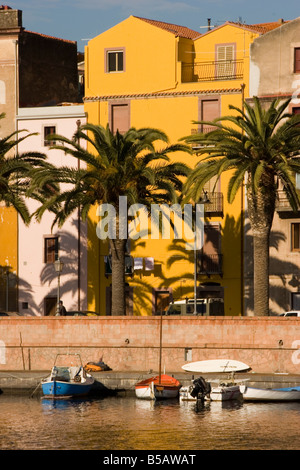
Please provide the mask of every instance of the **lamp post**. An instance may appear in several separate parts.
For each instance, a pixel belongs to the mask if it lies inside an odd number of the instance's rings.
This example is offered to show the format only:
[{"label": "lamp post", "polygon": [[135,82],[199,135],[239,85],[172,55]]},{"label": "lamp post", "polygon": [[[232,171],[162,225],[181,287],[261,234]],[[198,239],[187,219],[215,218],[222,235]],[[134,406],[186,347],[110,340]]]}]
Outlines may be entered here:
[{"label": "lamp post", "polygon": [[60,314],[59,308],[60,294],[60,275],[62,271],[64,263],[58,258],[54,263],[54,267],[56,272],[58,276],[57,293],[57,303],[56,312],[56,316],[59,316]]},{"label": "lamp post", "polygon": [[207,191],[203,191],[204,193],[204,197],[199,199],[199,203],[197,203],[195,208],[196,216],[195,238],[194,245],[194,311],[194,315],[197,315],[197,251],[203,247],[204,241],[204,205],[210,202],[209,197],[208,199]]}]

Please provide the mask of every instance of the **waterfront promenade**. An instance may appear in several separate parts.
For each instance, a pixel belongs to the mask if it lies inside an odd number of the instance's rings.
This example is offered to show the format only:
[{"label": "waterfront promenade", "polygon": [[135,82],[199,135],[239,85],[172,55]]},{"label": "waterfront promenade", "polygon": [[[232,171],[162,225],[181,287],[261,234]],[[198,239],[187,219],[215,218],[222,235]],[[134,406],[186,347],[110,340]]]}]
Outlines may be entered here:
[{"label": "waterfront promenade", "polygon": [[[150,372],[134,371],[128,372],[102,371],[91,373],[96,380],[95,393],[101,395],[112,394],[110,393],[127,394],[134,393],[134,384],[143,378],[147,378],[157,374],[157,371]],[[50,371],[6,371],[4,370],[0,372],[0,390],[6,394],[26,394],[29,396],[33,393],[41,392],[41,387],[38,387],[42,379],[48,375]],[[250,386],[261,388],[276,388],[292,386],[300,386],[300,375],[288,374],[259,374],[251,372],[245,373],[236,373],[234,379],[244,381]],[[230,374],[193,374],[185,372],[173,372],[167,371],[168,375],[173,375],[180,381],[183,386],[189,385],[193,379],[202,376],[207,379],[212,378],[228,378]]]}]

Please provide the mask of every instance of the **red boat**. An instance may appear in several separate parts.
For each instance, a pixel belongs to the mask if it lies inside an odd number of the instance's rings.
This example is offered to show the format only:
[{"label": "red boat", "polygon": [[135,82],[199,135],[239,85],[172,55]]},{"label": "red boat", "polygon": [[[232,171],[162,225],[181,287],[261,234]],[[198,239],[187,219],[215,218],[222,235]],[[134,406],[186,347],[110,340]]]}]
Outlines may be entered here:
[{"label": "red boat", "polygon": [[153,399],[173,398],[177,397],[179,393],[179,389],[181,388],[181,383],[175,378],[165,374],[162,374],[157,376],[146,379],[139,382],[135,385],[135,393],[138,398]]}]

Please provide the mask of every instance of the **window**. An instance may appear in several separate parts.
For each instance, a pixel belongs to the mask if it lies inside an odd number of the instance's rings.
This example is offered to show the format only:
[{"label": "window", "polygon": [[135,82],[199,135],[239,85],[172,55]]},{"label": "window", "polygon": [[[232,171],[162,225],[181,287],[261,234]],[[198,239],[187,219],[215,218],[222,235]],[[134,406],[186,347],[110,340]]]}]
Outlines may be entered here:
[{"label": "window", "polygon": [[122,134],[126,133],[130,127],[130,100],[115,100],[109,103],[109,123],[111,131],[115,134],[117,130]]},{"label": "window", "polygon": [[219,224],[206,224],[204,227],[204,244],[202,249],[197,253],[198,267],[198,273],[217,274],[222,274],[222,266],[221,243],[221,229]]},{"label": "window", "polygon": [[221,79],[225,79],[229,78],[234,77],[235,73],[235,65],[234,61],[235,57],[235,49],[233,43],[228,45],[221,45],[217,46],[216,53],[216,78]]},{"label": "window", "polygon": [[[201,100],[200,107],[201,105],[200,113],[201,117],[200,121],[212,121],[220,116],[220,104],[218,99],[203,99],[205,100]],[[215,128],[208,125],[204,124],[203,123],[201,131],[205,133],[212,131]]]},{"label": "window", "polygon": [[292,223],[291,226],[291,251],[300,251],[300,223]]},{"label": "window", "polygon": [[47,263],[54,263],[54,261],[58,259],[58,237],[45,237],[44,240],[44,262]]},{"label": "window", "polygon": [[296,47],[294,50],[294,73],[300,73],[300,47]]},{"label": "window", "polygon": [[123,72],[124,70],[124,51],[122,50],[108,50],[106,53],[106,72],[110,73],[115,72]]},{"label": "window", "polygon": [[56,127],[54,126],[45,126],[44,129],[44,146],[50,146],[55,144],[55,141],[51,141],[47,139],[48,136],[56,133]]}]

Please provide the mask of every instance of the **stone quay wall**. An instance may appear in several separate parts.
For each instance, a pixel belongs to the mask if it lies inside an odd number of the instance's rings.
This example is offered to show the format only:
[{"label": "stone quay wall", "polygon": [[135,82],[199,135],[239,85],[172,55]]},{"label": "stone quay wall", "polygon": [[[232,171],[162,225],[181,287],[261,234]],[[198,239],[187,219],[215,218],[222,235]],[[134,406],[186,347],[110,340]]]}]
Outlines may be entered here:
[{"label": "stone quay wall", "polygon": [[[160,344],[160,317],[130,317],[0,317],[0,371],[33,371],[50,370],[58,354],[79,354],[83,365],[89,362],[97,362],[102,359],[113,371],[158,371]],[[300,374],[300,318],[267,317],[183,317],[162,317],[162,350],[161,367],[168,373],[182,371],[181,367],[186,363],[202,360],[226,358],[238,360],[248,364],[254,373],[281,374]],[[66,360],[60,355],[59,360]]]}]

